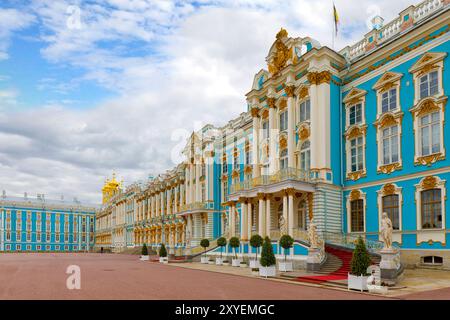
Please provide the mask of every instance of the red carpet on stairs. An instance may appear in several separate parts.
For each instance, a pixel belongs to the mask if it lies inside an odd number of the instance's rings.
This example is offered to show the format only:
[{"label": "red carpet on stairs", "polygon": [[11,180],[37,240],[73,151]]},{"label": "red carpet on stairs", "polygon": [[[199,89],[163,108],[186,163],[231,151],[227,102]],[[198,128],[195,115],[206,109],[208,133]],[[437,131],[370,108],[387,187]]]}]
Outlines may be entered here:
[{"label": "red carpet on stairs", "polygon": [[304,276],[294,279],[301,282],[320,283],[328,281],[339,280],[343,280],[347,279],[350,268],[350,264],[352,257],[352,252],[347,251],[333,248],[327,246],[325,250],[328,253],[332,254],[337,257],[342,261],[342,266],[337,270],[327,275],[308,276]]}]

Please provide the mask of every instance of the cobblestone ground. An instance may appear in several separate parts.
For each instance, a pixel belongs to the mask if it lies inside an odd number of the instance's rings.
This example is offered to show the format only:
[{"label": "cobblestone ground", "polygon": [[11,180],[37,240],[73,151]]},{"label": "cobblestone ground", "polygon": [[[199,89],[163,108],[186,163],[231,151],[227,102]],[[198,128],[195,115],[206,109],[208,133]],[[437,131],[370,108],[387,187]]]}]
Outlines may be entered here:
[{"label": "cobblestone ground", "polygon": [[[239,276],[178,267],[151,262],[145,262],[139,261],[137,256],[113,254],[103,254],[63,253],[59,254],[47,253],[21,253],[17,254],[0,254],[0,299],[168,299],[172,300],[183,299],[280,299],[284,300],[291,299],[299,300],[312,299],[377,299],[378,297],[351,292],[327,289]],[[69,276],[66,271],[69,265],[78,265],[81,270],[81,290],[67,290],[66,281]]]}]

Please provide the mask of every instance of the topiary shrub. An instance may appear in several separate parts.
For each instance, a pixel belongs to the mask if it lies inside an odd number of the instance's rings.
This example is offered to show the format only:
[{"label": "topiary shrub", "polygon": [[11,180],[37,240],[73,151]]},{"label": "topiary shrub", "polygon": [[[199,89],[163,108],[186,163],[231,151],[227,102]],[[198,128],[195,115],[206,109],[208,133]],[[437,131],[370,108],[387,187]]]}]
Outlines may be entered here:
[{"label": "topiary shrub", "polygon": [[227,243],[227,239],[225,237],[221,237],[217,240],[217,244],[221,249],[220,254],[220,258],[222,258],[222,249]]},{"label": "topiary shrub", "polygon": [[261,266],[266,267],[268,267],[276,264],[276,259],[273,250],[270,238],[269,237],[265,237],[264,242],[262,248],[261,258],[260,262]]},{"label": "topiary shrub", "polygon": [[369,254],[365,245],[365,243],[361,237],[359,237],[351,259],[351,274],[357,276],[365,276],[369,275],[367,272],[367,268],[371,265],[371,260]]},{"label": "topiary shrub", "polygon": [[210,244],[209,240],[205,238],[206,239],[202,239],[200,243],[200,246],[204,248],[204,254],[206,257],[206,248],[208,248]]},{"label": "topiary shrub", "polygon": [[162,257],[167,257],[167,251],[165,246],[162,242],[160,249],[159,250],[159,256]]},{"label": "topiary shrub", "polygon": [[284,249],[285,263],[286,261],[286,250],[292,248],[294,241],[294,239],[289,235],[284,235],[280,238],[279,242],[280,246]]},{"label": "topiary shrub", "polygon": [[263,243],[263,239],[260,235],[256,234],[251,237],[250,242],[251,247],[255,248],[256,250],[256,261],[258,258],[258,253],[259,249],[262,245]]},{"label": "topiary shrub", "polygon": [[141,255],[146,256],[148,255],[148,249],[145,243],[144,243],[141,251]]},{"label": "topiary shrub", "polygon": [[232,237],[231,239],[230,237],[229,243],[230,247],[232,247],[234,251],[235,257],[235,259],[237,259],[237,255],[236,248],[239,248],[240,244],[240,241],[238,237]]}]

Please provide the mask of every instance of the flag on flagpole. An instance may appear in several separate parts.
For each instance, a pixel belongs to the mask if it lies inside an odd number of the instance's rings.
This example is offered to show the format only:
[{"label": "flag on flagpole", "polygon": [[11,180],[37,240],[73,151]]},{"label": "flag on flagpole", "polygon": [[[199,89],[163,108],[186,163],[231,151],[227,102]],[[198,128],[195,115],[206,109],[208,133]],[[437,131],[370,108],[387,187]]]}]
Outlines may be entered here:
[{"label": "flag on flagpole", "polygon": [[333,12],[334,22],[335,32],[336,36],[338,32],[339,16],[338,13],[334,4],[333,2]]}]

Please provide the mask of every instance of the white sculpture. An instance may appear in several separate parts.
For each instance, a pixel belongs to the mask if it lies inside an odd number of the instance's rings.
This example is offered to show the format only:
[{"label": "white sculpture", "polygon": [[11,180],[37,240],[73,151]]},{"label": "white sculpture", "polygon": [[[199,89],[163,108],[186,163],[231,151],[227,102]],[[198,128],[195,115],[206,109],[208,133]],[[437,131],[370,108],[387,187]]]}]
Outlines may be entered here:
[{"label": "white sculpture", "polygon": [[189,248],[190,248],[191,240],[191,234],[189,230],[187,230],[186,237],[186,247]]},{"label": "white sculpture", "polygon": [[381,228],[381,236],[383,240],[384,244],[384,246],[383,250],[392,250],[392,235],[393,231],[392,222],[385,211],[382,215]]},{"label": "white sculpture", "polygon": [[228,219],[226,215],[225,215],[223,219],[224,223],[224,235],[227,235],[228,233],[229,228]]},{"label": "white sculpture", "polygon": [[311,248],[318,248],[318,242],[317,227],[314,222],[314,218],[313,220],[312,218],[309,224],[308,235],[310,243]]},{"label": "white sculpture", "polygon": [[283,235],[287,234],[286,225],[286,223],[283,215],[281,215],[279,219],[279,222],[280,234]]}]

